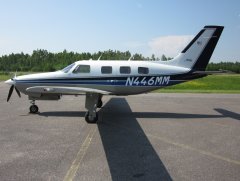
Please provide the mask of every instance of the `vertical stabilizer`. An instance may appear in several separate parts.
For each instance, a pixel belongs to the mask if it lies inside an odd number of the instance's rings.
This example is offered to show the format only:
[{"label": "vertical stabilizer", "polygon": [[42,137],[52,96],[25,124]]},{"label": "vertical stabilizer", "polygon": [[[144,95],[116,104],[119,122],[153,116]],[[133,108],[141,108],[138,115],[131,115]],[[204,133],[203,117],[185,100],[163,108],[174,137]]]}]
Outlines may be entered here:
[{"label": "vertical stabilizer", "polygon": [[210,59],[218,41],[224,28],[223,26],[205,26],[195,37],[184,49],[180,54],[167,64],[189,68],[195,71],[197,70],[200,71],[204,71]]}]

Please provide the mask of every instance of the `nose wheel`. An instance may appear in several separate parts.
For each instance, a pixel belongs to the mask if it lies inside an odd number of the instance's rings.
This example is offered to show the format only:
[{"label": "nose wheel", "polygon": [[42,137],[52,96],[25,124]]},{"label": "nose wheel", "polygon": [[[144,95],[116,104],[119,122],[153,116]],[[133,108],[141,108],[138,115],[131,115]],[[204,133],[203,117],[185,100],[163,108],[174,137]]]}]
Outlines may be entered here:
[{"label": "nose wheel", "polygon": [[35,105],[35,101],[33,101],[35,100],[31,101],[31,105],[32,104],[29,109],[30,111],[30,113],[35,114],[37,113],[39,109],[37,105]]}]

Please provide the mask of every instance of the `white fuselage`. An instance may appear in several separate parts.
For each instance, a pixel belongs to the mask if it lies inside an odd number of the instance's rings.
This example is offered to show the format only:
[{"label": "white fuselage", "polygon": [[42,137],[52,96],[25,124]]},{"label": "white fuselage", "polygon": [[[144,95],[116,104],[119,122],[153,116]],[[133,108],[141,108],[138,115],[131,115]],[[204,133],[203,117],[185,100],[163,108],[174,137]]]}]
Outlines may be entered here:
[{"label": "white fuselage", "polygon": [[[22,92],[29,95],[29,92],[26,91],[27,88],[35,86],[50,86],[73,87],[79,87],[97,89],[107,91],[111,94],[121,95],[132,94],[137,94],[150,91],[159,88],[179,83],[183,80],[172,79],[172,76],[188,73],[191,69],[168,65],[162,64],[158,61],[154,62],[148,61],[98,61],[89,61],[79,61],[75,62],[73,66],[69,70],[65,72],[62,70],[54,72],[33,74],[29,75],[19,76],[15,78],[17,88]],[[85,70],[77,72],[74,72],[78,66],[89,67],[89,70]],[[106,68],[105,73],[103,68]]]}]

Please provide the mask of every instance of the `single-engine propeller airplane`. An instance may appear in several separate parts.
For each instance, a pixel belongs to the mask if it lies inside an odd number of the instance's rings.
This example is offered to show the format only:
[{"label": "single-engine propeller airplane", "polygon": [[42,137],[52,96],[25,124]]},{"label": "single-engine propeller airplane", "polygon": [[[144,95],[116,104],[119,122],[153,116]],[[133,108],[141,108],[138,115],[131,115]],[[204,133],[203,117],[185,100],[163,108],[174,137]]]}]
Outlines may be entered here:
[{"label": "single-engine propeller airplane", "polygon": [[20,92],[27,94],[30,101],[31,99],[30,113],[38,113],[38,108],[34,100],[59,100],[62,95],[71,95],[86,94],[85,108],[87,109],[85,120],[89,123],[95,123],[98,119],[97,108],[102,108],[102,95],[130,95],[144,93],[168,86],[174,85],[195,79],[204,77],[215,72],[205,71],[207,65],[224,28],[223,26],[205,26],[186,47],[182,52],[173,59],[168,61],[108,61],[104,60],[98,61],[78,61],[59,71],[46,73],[41,73],[19,76],[8,80],[4,83],[11,85],[7,99],[8,102],[13,92],[14,88],[20,98]]}]

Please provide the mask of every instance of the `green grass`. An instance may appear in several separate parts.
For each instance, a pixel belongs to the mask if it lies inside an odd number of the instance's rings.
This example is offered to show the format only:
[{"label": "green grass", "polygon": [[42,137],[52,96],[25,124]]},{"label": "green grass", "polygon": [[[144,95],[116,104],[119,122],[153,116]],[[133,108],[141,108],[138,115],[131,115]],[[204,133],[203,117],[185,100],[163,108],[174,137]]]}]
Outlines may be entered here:
[{"label": "green grass", "polygon": [[2,81],[6,80],[10,78],[11,77],[7,74],[0,73],[0,81]]},{"label": "green grass", "polygon": [[[240,93],[240,74],[225,74],[221,75],[210,75],[206,77],[199,79],[191,81],[177,85],[168,87],[154,91],[154,92],[167,93]],[[0,81],[4,81],[14,76],[14,73],[1,73],[0,71]],[[28,74],[31,72],[20,72],[16,74],[19,75]]]},{"label": "green grass", "polygon": [[173,93],[177,92],[182,93],[240,93],[240,75],[236,74],[224,74],[222,75],[210,75],[206,77],[199,79],[198,79],[184,83],[173,86],[168,87],[154,91],[155,92],[166,92]]}]

